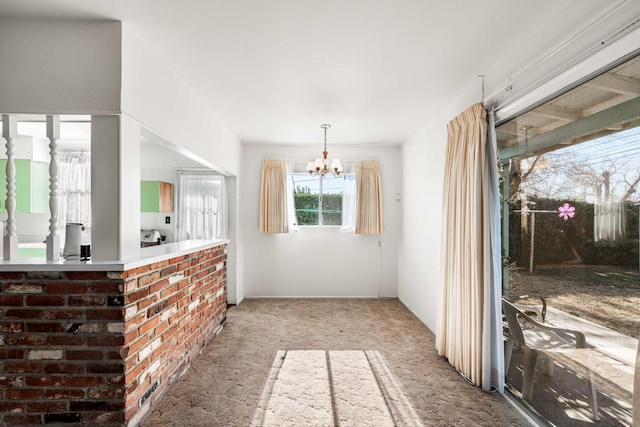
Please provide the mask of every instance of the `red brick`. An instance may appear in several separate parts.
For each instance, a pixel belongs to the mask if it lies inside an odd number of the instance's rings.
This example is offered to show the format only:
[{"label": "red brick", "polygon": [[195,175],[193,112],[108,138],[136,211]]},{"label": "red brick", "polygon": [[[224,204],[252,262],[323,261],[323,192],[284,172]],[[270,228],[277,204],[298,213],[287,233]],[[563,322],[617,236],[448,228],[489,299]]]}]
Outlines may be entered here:
[{"label": "red brick", "polygon": [[169,287],[165,289],[160,293],[161,297],[161,298],[165,298],[170,295],[177,291],[178,286],[174,284]]},{"label": "red brick", "polygon": [[41,424],[40,415],[23,414],[15,413],[11,413],[4,416],[4,422],[8,425],[32,425]]},{"label": "red brick", "polygon": [[44,372],[51,374],[80,374],[84,373],[84,364],[57,363],[50,363],[45,365]]},{"label": "red brick", "polygon": [[169,265],[169,261],[167,260],[163,260],[165,261],[160,261],[149,265],[150,269],[150,270],[154,270],[161,269]]},{"label": "red brick", "polygon": [[79,310],[48,310],[44,312],[43,317],[47,319],[58,319],[62,320],[66,319],[73,320],[78,320],[82,319],[83,315],[83,311]]},{"label": "red brick", "polygon": [[23,296],[21,295],[3,295],[1,296],[0,297],[0,306],[22,306],[23,304]]},{"label": "red brick", "polygon": [[157,282],[153,284],[149,287],[149,291],[151,295],[159,291],[169,285],[169,281],[166,279]]},{"label": "red brick", "polygon": [[143,288],[130,294],[126,295],[125,296],[125,305],[131,304],[139,301],[147,296],[149,292],[148,288]]},{"label": "red brick", "polygon": [[26,327],[28,332],[52,333],[62,333],[66,332],[63,327],[61,323],[37,323],[27,322]]},{"label": "red brick", "polygon": [[125,377],[123,375],[119,376],[109,377],[105,378],[105,382],[112,385],[119,386],[124,386],[125,384]]},{"label": "red brick", "polygon": [[67,295],[72,294],[82,294],[86,293],[86,283],[68,282],[56,282],[54,283],[47,283],[45,286],[45,292],[48,294],[63,294]]},{"label": "red brick", "polygon": [[60,389],[46,389],[45,395],[47,399],[54,399],[59,400],[80,398],[80,399],[85,397],[85,393],[82,389],[62,388]]},{"label": "red brick", "polygon": [[151,265],[147,265],[141,266],[137,268],[130,270],[126,271],[127,275],[127,277],[136,276],[147,272],[151,270],[152,270]]},{"label": "red brick", "polygon": [[66,402],[62,401],[46,401],[42,402],[27,402],[27,411],[33,413],[41,412],[44,413],[61,413],[67,411],[66,406],[67,406]]},{"label": "red brick", "polygon": [[123,359],[121,355],[120,351],[107,351],[106,358],[106,359],[111,360],[121,360]]},{"label": "red brick", "polygon": [[120,363],[102,363],[100,364],[87,364],[86,369],[87,373],[113,373],[120,374],[124,373],[124,365]]},{"label": "red brick", "polygon": [[147,359],[145,359],[145,360],[126,372],[125,380],[125,384],[129,384],[132,380],[136,379],[143,371],[147,369],[149,364]]},{"label": "red brick", "polygon": [[64,385],[64,378],[61,376],[56,376],[51,375],[44,377],[26,377],[26,385],[33,387],[41,387],[60,386]]},{"label": "red brick", "polygon": [[34,306],[60,306],[65,305],[64,297],[59,296],[39,295],[30,295],[26,297],[26,305],[31,307]]},{"label": "red brick", "polygon": [[86,295],[80,296],[69,296],[69,306],[104,306],[106,303],[106,296]]},{"label": "red brick", "polygon": [[124,336],[101,336],[99,337],[88,337],[87,342],[90,347],[96,346],[122,346],[124,343]]},{"label": "red brick", "polygon": [[7,283],[2,286],[4,292],[8,294],[42,294],[44,289],[44,285],[36,283]]},{"label": "red brick", "polygon": [[170,346],[169,342],[165,342],[159,347],[156,350],[152,352],[151,356],[151,360],[156,360],[164,353],[170,348]]},{"label": "red brick", "polygon": [[9,346],[38,346],[45,345],[46,341],[45,336],[39,335],[10,335],[5,337],[5,344]]},{"label": "red brick", "polygon": [[93,350],[80,350],[76,351],[68,350],[66,353],[66,360],[84,360],[88,361],[97,360],[102,360],[104,356],[103,351]]},{"label": "red brick", "polygon": [[87,412],[89,411],[102,412],[106,411],[107,407],[107,401],[71,401],[70,404],[70,410],[73,412]]},{"label": "red brick", "polygon": [[4,314],[4,319],[37,319],[43,317],[43,311],[36,309],[8,309]]},{"label": "red brick", "polygon": [[6,361],[3,363],[4,369],[4,373],[37,373],[42,372],[43,368],[43,364],[36,362],[12,362]]},{"label": "red brick", "polygon": [[26,274],[26,279],[29,280],[63,280],[63,272],[57,271],[27,271]]},{"label": "red brick", "polygon": [[154,336],[162,335],[163,333],[168,327],[169,326],[167,322],[163,322],[163,323],[157,326],[154,332]]},{"label": "red brick", "polygon": [[0,402],[0,413],[9,412],[23,412],[25,408],[25,404],[24,403],[16,402],[8,402],[2,401],[4,402]]},{"label": "red brick", "polygon": [[0,332],[9,333],[19,333],[23,332],[24,326],[22,323],[18,323],[0,322]]},{"label": "red brick", "polygon": [[177,265],[177,271],[182,271],[188,269],[192,264],[191,260],[185,260]]},{"label": "red brick", "polygon": [[64,379],[65,386],[70,387],[94,387],[98,385],[101,385],[103,381],[102,377],[96,376],[90,376],[86,377],[78,376],[66,376]]},{"label": "red brick", "polygon": [[0,386],[7,387],[7,386],[14,387],[22,387],[24,384],[24,377],[20,376],[0,376]]},{"label": "red brick", "polygon": [[21,272],[3,272],[1,273],[0,274],[0,281],[18,280],[22,280],[23,276]]},{"label": "red brick", "polygon": [[62,336],[51,336],[47,337],[47,344],[53,346],[76,346],[85,344],[85,337],[81,336],[71,335],[66,335]]},{"label": "red brick", "polygon": [[89,283],[87,286],[87,293],[92,294],[101,294],[116,295],[124,292],[124,285],[122,281],[108,281],[110,282]]},{"label": "red brick", "polygon": [[96,425],[100,424],[103,425],[107,424],[111,425],[120,426],[125,424],[125,415],[123,411],[121,410],[110,409],[112,405],[113,407],[113,402],[108,402],[108,412],[102,413],[84,413],[82,417],[83,421],[87,423],[87,425]]},{"label": "red brick", "polygon": [[[87,399],[120,399],[124,397],[125,393],[124,388],[120,387],[115,388],[111,387],[91,388],[87,390]],[[107,410],[113,410],[113,405],[109,405],[112,407]]]},{"label": "red brick", "polygon": [[160,277],[165,277],[170,275],[176,272],[177,270],[177,266],[174,264],[165,268],[160,271]]},{"label": "red brick", "polygon": [[86,320],[124,320],[124,310],[120,308],[111,308],[107,309],[86,310]]},{"label": "red brick", "polygon": [[107,273],[100,271],[69,271],[65,274],[69,280],[107,280]]},{"label": "red brick", "polygon": [[138,328],[140,335],[146,334],[148,331],[154,328],[158,325],[159,321],[159,316],[155,316],[155,317],[151,319],[142,325]]},{"label": "red brick", "polygon": [[6,398],[14,400],[29,400],[42,399],[44,396],[44,389],[16,388],[11,389],[6,389]]},{"label": "red brick", "polygon": [[124,341],[125,344],[129,344],[133,342],[138,338],[139,334],[137,329],[135,329],[125,334]]},{"label": "red brick", "polygon": [[157,295],[153,295],[149,297],[139,301],[138,304],[138,310],[142,310],[149,306],[153,304],[158,300],[158,296]]},{"label": "red brick", "polygon": [[138,340],[131,344],[129,346],[127,354],[131,355],[137,352],[143,347],[148,344],[150,340],[148,335],[143,335],[145,336],[141,336]]}]

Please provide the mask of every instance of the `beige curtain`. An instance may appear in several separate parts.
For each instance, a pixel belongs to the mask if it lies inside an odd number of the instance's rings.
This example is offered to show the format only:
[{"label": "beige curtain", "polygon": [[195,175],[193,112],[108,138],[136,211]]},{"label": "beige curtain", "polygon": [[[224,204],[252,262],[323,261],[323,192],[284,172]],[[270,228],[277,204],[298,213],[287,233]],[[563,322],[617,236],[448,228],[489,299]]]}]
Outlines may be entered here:
[{"label": "beige curtain", "polygon": [[260,231],[265,234],[288,233],[287,199],[286,182],[286,162],[283,160],[264,160],[263,164],[260,207]]},{"label": "beige curtain", "polygon": [[502,390],[504,366],[502,332],[499,317],[500,280],[499,203],[495,149],[487,141],[487,114],[481,104],[475,104],[449,123],[443,191],[443,202],[440,285],[438,291],[438,319],[436,339],[436,346],[439,355],[445,356],[452,365],[475,384],[487,389],[492,387]]},{"label": "beige curtain", "polygon": [[356,215],[356,234],[383,234],[382,211],[381,184],[378,161],[361,161],[356,163],[356,190],[357,194]]}]

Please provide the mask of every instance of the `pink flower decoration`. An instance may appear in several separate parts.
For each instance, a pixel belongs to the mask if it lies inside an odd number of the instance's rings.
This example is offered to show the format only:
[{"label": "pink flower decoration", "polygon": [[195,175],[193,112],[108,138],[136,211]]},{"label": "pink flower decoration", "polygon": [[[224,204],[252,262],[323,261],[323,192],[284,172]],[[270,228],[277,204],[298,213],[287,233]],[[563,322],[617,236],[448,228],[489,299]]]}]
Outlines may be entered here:
[{"label": "pink flower decoration", "polygon": [[569,218],[573,218],[575,214],[575,207],[569,205],[569,203],[564,203],[563,206],[559,207],[558,209],[559,213],[559,217],[562,217],[566,222]]}]

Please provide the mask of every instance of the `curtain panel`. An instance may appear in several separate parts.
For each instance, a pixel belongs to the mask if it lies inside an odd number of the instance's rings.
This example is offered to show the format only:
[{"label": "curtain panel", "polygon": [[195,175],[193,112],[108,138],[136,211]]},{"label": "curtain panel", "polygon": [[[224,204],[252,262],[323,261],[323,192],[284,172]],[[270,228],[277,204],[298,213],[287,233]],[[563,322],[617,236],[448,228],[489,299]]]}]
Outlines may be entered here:
[{"label": "curtain panel", "polygon": [[263,160],[263,166],[260,205],[260,232],[267,234],[288,233],[288,220],[287,173],[287,168],[286,161],[282,160]]},{"label": "curtain panel", "polygon": [[500,300],[501,293],[499,196],[495,141],[495,133],[491,122],[487,139],[487,114],[481,104],[476,103],[449,123],[443,190],[443,221],[441,247],[442,253],[440,282],[438,292],[438,322],[436,330],[436,347],[439,355],[445,356],[454,367],[475,384],[487,390],[494,388],[502,393],[504,384],[504,355],[503,351]]},{"label": "curtain panel", "polygon": [[67,223],[82,223],[89,228],[91,227],[91,153],[88,151],[59,151],[58,156],[58,227],[63,230]]},{"label": "curtain panel", "polygon": [[178,241],[193,239],[218,239],[226,237],[226,212],[225,187],[224,177],[220,175],[207,173],[193,173],[185,171],[178,171],[177,223]]},{"label": "curtain panel", "polygon": [[360,161],[356,163],[356,192],[357,196],[355,234],[383,234],[381,184],[378,161]]}]

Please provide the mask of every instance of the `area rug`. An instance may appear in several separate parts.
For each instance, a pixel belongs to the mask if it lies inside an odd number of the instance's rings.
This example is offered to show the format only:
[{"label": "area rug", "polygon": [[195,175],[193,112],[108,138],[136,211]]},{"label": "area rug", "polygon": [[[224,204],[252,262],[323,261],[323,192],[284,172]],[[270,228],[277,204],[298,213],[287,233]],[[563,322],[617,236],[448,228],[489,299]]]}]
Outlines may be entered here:
[{"label": "area rug", "polygon": [[273,426],[297,426],[301,425],[328,426],[348,425],[386,427],[400,426],[415,427],[423,426],[416,412],[386,365],[382,356],[378,351],[346,350],[327,351],[321,350],[283,350],[278,352],[275,359],[251,425],[252,427]]}]

